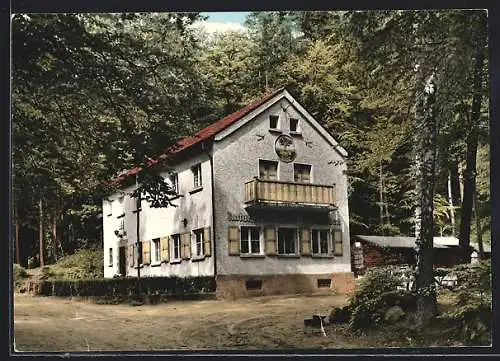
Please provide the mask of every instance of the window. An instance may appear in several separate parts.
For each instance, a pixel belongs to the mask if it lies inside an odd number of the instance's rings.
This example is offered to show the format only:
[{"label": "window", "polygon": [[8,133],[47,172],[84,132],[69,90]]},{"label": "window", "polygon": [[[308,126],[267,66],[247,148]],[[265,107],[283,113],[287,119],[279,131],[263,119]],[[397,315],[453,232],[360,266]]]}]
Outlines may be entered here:
[{"label": "window", "polygon": [[299,123],[299,120],[295,118],[290,118],[290,131],[293,132],[300,132],[298,127]]},{"label": "window", "polygon": [[168,181],[169,185],[172,189],[175,194],[179,194],[178,173],[174,173],[169,176]]},{"label": "window", "polygon": [[278,254],[284,255],[289,254],[296,254],[297,229],[292,228],[278,228]]},{"label": "window", "polygon": [[180,234],[175,234],[171,236],[172,240],[172,255],[173,259],[179,259],[181,258],[180,249]]},{"label": "window", "polygon": [[109,266],[112,266],[113,264],[113,248],[109,248]]},{"label": "window", "polygon": [[295,182],[306,183],[310,183],[311,179],[311,165],[294,163],[294,180]]},{"label": "window", "polygon": [[161,253],[160,238],[157,238],[152,240],[153,248],[153,262],[156,263],[160,263],[161,261]]},{"label": "window", "polygon": [[193,185],[195,189],[201,187],[202,185],[202,184],[201,164],[201,163],[191,168],[193,174],[193,178],[194,182]]},{"label": "window", "polygon": [[108,216],[111,216],[112,214],[112,201],[106,200],[103,203],[103,213]]},{"label": "window", "polygon": [[120,196],[117,200],[116,205],[116,211],[117,217],[119,217],[125,215],[125,208],[124,204],[125,202],[125,198],[124,196]]},{"label": "window", "polygon": [[269,118],[269,125],[270,129],[278,129],[278,124],[279,116],[275,115],[270,115]]},{"label": "window", "polygon": [[244,254],[261,254],[260,247],[260,229],[257,227],[241,227],[240,236],[241,237],[240,242],[240,252]]},{"label": "window", "polygon": [[312,253],[315,254],[327,254],[328,252],[328,231],[326,230],[315,230],[313,229],[311,233],[312,237]]},{"label": "window", "polygon": [[259,178],[267,180],[276,180],[278,179],[277,174],[278,162],[274,161],[263,160],[259,160]]},{"label": "window", "polygon": [[330,288],[331,286],[331,279],[317,279],[317,287],[320,288]]},{"label": "window", "polygon": [[204,244],[204,234],[203,229],[193,230],[195,237],[195,256],[203,256],[204,254],[203,246]]},{"label": "window", "polygon": [[134,212],[140,211],[141,209],[141,198],[139,197],[135,197],[137,198],[131,198],[131,200],[134,205]]},{"label": "window", "polygon": [[245,286],[247,290],[260,290],[262,287],[262,280],[246,280],[245,282]]}]

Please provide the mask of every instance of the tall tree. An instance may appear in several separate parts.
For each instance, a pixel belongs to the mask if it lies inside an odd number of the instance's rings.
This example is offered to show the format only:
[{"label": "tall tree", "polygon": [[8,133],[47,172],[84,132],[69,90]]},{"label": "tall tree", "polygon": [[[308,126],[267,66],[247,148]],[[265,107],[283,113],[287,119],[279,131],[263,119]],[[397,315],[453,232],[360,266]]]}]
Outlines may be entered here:
[{"label": "tall tree", "polygon": [[473,199],[475,193],[476,183],[476,161],[479,132],[479,126],[481,107],[483,92],[483,82],[485,50],[487,33],[486,24],[486,18],[480,14],[477,18],[477,27],[474,38],[476,46],[475,63],[472,88],[472,104],[469,119],[469,132],[467,136],[466,164],[466,168],[464,172],[464,185],[461,217],[460,230],[460,246],[463,252],[463,262],[470,262],[470,254],[469,250],[470,244],[470,234],[472,217]]},{"label": "tall tree", "polygon": [[437,304],[434,286],[433,264],[434,208],[434,195],[436,152],[436,134],[437,130],[435,113],[436,93],[435,75],[433,73],[426,81],[423,93],[419,94],[416,106],[414,147],[415,151],[415,177],[416,181],[415,204],[415,228],[416,250],[416,287],[419,292],[417,303],[417,312],[419,323],[424,323],[437,314]]}]

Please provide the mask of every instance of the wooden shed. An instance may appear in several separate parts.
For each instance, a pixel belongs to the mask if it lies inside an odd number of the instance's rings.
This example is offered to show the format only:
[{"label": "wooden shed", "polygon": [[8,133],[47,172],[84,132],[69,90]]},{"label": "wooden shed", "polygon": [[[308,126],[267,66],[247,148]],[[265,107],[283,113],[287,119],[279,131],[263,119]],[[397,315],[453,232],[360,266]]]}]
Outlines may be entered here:
[{"label": "wooden shed", "polygon": [[[416,261],[415,241],[415,237],[391,236],[354,235],[352,238],[352,268],[355,275],[363,275],[369,267],[373,267],[389,265],[414,265]],[[446,268],[455,266],[459,263],[460,257],[459,240],[454,237],[434,237],[433,243],[434,249],[434,266]],[[486,257],[491,251],[491,247],[484,245]],[[477,251],[477,245],[471,243],[471,252]]]}]

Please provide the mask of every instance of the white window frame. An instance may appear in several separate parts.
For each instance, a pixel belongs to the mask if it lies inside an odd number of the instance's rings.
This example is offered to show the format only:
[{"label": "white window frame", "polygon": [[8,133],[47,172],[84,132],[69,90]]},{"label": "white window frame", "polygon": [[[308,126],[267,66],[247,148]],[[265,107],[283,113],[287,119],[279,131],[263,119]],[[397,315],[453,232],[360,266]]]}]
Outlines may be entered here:
[{"label": "white window frame", "polygon": [[203,257],[204,255],[204,228],[201,228],[193,230],[194,239],[193,246],[193,256],[198,257]]},{"label": "white window frame", "polygon": [[[289,120],[290,132],[293,133],[301,133],[300,123],[300,119],[295,117],[290,117]],[[296,120],[297,122],[296,129],[294,130],[292,130],[292,119]]]},{"label": "white window frame", "polygon": [[[312,178],[313,172],[313,167],[311,164],[303,163],[293,163],[293,176],[294,182],[300,183],[303,184],[312,184],[313,182],[313,176]],[[310,167],[309,174],[309,183],[297,181],[296,178],[296,166],[308,166]]]},{"label": "white window frame", "polygon": [[[270,131],[271,130],[279,130],[281,129],[280,125],[280,116],[276,114],[269,114],[268,119],[268,123]],[[275,128],[271,127],[271,117],[275,117],[277,118],[276,122],[276,126]]]},{"label": "white window frame", "polygon": [[103,215],[110,216],[112,216],[113,211],[112,208],[112,200],[104,200],[104,204]]},{"label": "white window frame", "polygon": [[[264,180],[271,180],[269,181],[279,180],[279,162],[275,160],[263,159],[258,159],[258,178]],[[261,162],[265,162],[274,163],[276,164],[276,177],[275,179],[263,178],[261,176]]]},{"label": "white window frame", "polygon": [[191,168],[191,169],[193,177],[193,189],[197,189],[202,187],[203,184],[202,179],[201,163],[199,163],[192,167]]},{"label": "white window frame", "polygon": [[160,238],[153,238],[151,242],[152,246],[153,249],[151,253],[154,257],[150,257],[152,258],[151,263],[161,263],[161,247]]},{"label": "white window frame", "polygon": [[[299,229],[295,227],[277,227],[276,237],[277,251],[277,255],[286,255],[284,256],[291,255],[298,255],[299,253],[299,243],[298,245],[299,234],[298,236]],[[280,246],[280,230],[293,230],[294,238],[294,243],[293,241],[294,248],[294,252],[292,253],[281,253]]]},{"label": "white window frame", "polygon": [[[240,226],[240,253],[246,255],[258,255],[263,254],[263,235],[262,228],[258,226],[250,225],[248,226]],[[258,252],[252,252],[252,241],[256,241],[251,239],[251,230],[255,228],[258,232],[258,241],[259,247]],[[248,252],[242,252],[242,246],[243,242],[246,242],[248,247]],[[243,239],[244,235],[244,229],[247,229],[246,239]]]},{"label": "white window frame", "polygon": [[[329,228],[313,228],[310,230],[311,248],[311,254],[316,255],[326,255],[330,254],[332,249],[331,236],[331,232]],[[326,234],[326,244],[327,248],[326,252],[321,252],[321,244],[320,239],[314,239],[315,237],[314,238],[315,231],[318,236],[320,231],[321,232],[325,232]],[[314,252],[314,243],[317,242],[318,250],[318,252]]]},{"label": "white window frame", "polygon": [[[172,234],[170,237],[172,241],[171,245],[171,256],[172,260],[180,260],[181,258],[181,238],[180,233],[176,233],[178,234]],[[176,242],[177,244],[177,257],[176,254]]]},{"label": "white window frame", "polygon": [[110,267],[113,266],[113,248],[111,247],[109,248],[108,261],[109,263],[108,264]]},{"label": "white window frame", "polygon": [[179,188],[178,173],[173,173],[169,175],[169,179],[170,185],[174,190],[176,194],[179,194]]}]

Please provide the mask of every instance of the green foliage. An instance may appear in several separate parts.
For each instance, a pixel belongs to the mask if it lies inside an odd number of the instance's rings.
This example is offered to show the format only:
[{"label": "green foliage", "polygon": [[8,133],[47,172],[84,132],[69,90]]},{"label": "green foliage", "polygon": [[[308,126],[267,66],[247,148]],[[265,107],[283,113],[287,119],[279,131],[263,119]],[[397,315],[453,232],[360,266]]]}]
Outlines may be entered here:
[{"label": "green foliage", "polygon": [[351,313],[350,322],[350,326],[356,329],[361,328],[375,327],[381,323],[388,305],[385,298],[387,294],[397,291],[399,287],[403,286],[401,275],[397,267],[378,267],[370,269],[367,273],[361,280],[357,288],[354,296],[350,298],[349,306]]},{"label": "green foliage", "polygon": [[24,279],[28,277],[28,275],[26,271],[23,267],[18,264],[13,264],[13,270],[12,268],[13,274],[13,281],[16,286]]},{"label": "green foliage", "polygon": [[492,341],[487,339],[491,337],[492,301],[491,266],[491,260],[480,261],[476,264],[459,265],[452,270],[452,274],[457,275],[457,286],[451,294],[451,306],[449,310],[439,317],[452,320],[461,326],[459,334],[466,342],[474,344]]},{"label": "green foliage", "polygon": [[71,280],[76,279],[86,279],[103,277],[103,267],[104,257],[103,250],[100,248],[91,248],[87,249],[81,249],[71,255],[68,255],[60,259],[59,262],[53,265],[44,267],[42,271],[45,279]]},{"label": "green foliage", "polygon": [[397,236],[401,234],[401,233],[400,229],[396,226],[391,224],[380,224],[375,227],[374,234],[376,235],[393,236]]},{"label": "green foliage", "polygon": [[29,257],[28,260],[28,269],[36,268],[40,266],[39,259],[35,257]]},{"label": "green foliage", "polygon": [[[132,295],[136,292],[137,282],[137,278],[120,278],[106,279],[100,278],[72,280],[46,280],[41,282],[40,289],[40,294],[47,296],[56,296],[65,297],[72,296],[127,297]],[[215,281],[214,277],[189,277],[185,278],[175,277],[145,277],[140,279],[141,285],[141,290],[148,295],[181,295],[202,293],[215,291]]]}]

